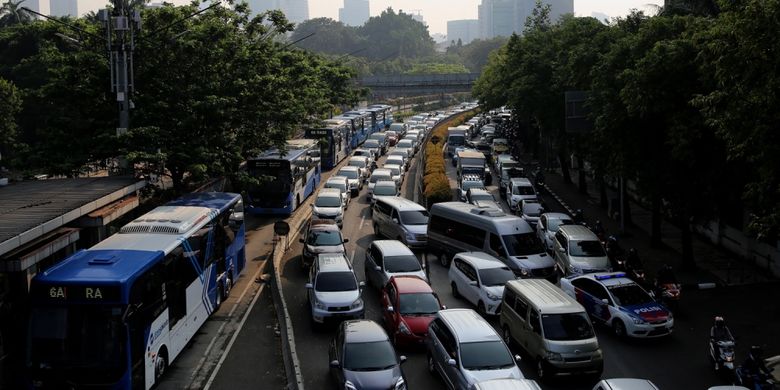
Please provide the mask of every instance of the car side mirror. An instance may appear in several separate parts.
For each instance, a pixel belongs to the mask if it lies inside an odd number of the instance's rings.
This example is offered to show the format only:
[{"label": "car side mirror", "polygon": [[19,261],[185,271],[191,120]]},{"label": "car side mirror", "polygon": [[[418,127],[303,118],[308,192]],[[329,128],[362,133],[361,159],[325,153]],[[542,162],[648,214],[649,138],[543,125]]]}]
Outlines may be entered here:
[{"label": "car side mirror", "polygon": [[476,281],[469,281],[469,285],[472,286],[478,286],[478,282]]},{"label": "car side mirror", "polygon": [[306,283],[305,286],[306,289],[312,289],[313,287],[312,283]]},{"label": "car side mirror", "polygon": [[400,362],[403,363],[407,361],[407,357],[405,355],[401,355],[399,358]]},{"label": "car side mirror", "polygon": [[299,238],[299,243],[303,243],[306,241],[302,238]]},{"label": "car side mirror", "polygon": [[522,361],[520,360],[522,359],[520,355],[514,355],[514,358],[516,362]]},{"label": "car side mirror", "polygon": [[395,224],[399,223],[398,219],[396,218],[394,218],[392,219],[393,223],[397,223]]},{"label": "car side mirror", "polygon": [[333,360],[329,362],[330,367],[336,368],[339,368],[340,366],[340,364],[338,360]]},{"label": "car side mirror", "polygon": [[607,298],[603,298],[602,300],[601,298],[601,302],[605,304],[609,304],[609,300]]},{"label": "car side mirror", "polygon": [[393,313],[394,311],[394,307],[391,305],[387,307],[386,311],[390,313]]},{"label": "car side mirror", "polygon": [[345,239],[344,240],[343,238],[342,243],[345,244],[349,242],[349,239],[347,238]]},{"label": "car side mirror", "polygon": [[442,310],[446,310],[447,308],[447,306],[445,305],[441,305]]},{"label": "car side mirror", "polygon": [[310,204],[310,207],[314,208],[314,204]]},{"label": "car side mirror", "polygon": [[456,367],[457,365],[457,363],[455,359],[449,358],[451,359],[448,359],[447,363],[449,366]]},{"label": "car side mirror", "polygon": [[381,267],[380,266],[376,266],[373,268],[377,271],[381,271]]},{"label": "car side mirror", "polygon": [[359,284],[358,284],[360,288],[361,288],[365,287],[366,283],[364,281],[360,281]]},{"label": "car side mirror", "polygon": [[566,249],[562,247],[559,247],[558,250],[558,252],[562,253],[566,253]]}]

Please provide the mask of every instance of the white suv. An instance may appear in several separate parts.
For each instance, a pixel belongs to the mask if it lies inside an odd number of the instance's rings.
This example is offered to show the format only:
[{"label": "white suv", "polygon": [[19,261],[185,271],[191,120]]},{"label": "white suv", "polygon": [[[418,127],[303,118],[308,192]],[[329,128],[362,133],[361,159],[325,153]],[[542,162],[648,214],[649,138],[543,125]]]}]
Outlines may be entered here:
[{"label": "white suv", "polygon": [[462,297],[477,307],[479,313],[485,315],[494,315],[499,313],[505,283],[516,278],[511,269],[498,259],[483,252],[463,252],[455,255],[450,267],[448,274],[453,295],[457,298]]},{"label": "white suv", "polygon": [[344,209],[341,190],[334,188],[322,188],[318,193],[312,205],[312,216],[317,219],[326,219],[335,220],[340,229],[343,224]]},{"label": "white suv", "polygon": [[350,318],[364,318],[364,305],[361,295],[364,283],[358,281],[350,261],[345,254],[320,254],[310,270],[309,281],[306,285],[313,323],[322,323],[329,318],[345,319]]}]

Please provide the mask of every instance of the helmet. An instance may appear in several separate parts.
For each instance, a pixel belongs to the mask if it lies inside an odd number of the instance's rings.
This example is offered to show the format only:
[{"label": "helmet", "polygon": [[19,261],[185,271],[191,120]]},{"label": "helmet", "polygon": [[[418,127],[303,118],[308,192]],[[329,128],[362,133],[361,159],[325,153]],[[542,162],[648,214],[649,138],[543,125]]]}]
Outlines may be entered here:
[{"label": "helmet", "polygon": [[759,346],[755,345],[750,347],[750,355],[755,359],[761,359],[762,355],[762,348]]},{"label": "helmet", "polygon": [[617,242],[617,238],[613,235],[610,235],[607,239],[608,242],[614,244],[618,243]]},{"label": "helmet", "polygon": [[715,326],[719,328],[721,328],[725,326],[725,322],[724,318],[720,316],[716,316],[714,320],[715,320]]},{"label": "helmet", "polygon": [[600,220],[596,220],[595,224],[597,225],[601,225],[601,221]]},{"label": "helmet", "polygon": [[632,248],[629,249],[629,254],[632,255],[636,255],[637,253],[636,249],[632,247]]}]

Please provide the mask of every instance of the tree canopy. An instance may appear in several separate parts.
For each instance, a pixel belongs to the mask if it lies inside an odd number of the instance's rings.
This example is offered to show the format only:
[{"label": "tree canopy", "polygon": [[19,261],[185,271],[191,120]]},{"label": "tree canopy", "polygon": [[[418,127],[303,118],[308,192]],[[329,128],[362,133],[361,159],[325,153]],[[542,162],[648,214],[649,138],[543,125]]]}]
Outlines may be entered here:
[{"label": "tree canopy", "polygon": [[[690,222],[714,219],[742,228],[743,212],[748,212],[748,231],[771,242],[780,238],[780,133],[777,129],[777,68],[778,58],[773,20],[780,15],[780,0],[747,0],[735,3],[683,0],[671,2],[655,17],[635,13],[605,25],[591,18],[566,17],[554,25],[545,19],[544,7],[537,8],[522,36],[512,36],[502,48],[492,54],[474,88],[474,94],[490,108],[506,105],[514,110],[514,121],[520,124],[515,142],[522,142],[526,150],[539,155],[541,142],[552,142],[563,167],[571,150],[591,163],[598,179],[622,177],[633,181],[653,210],[655,239],[660,235],[660,216],[671,216],[683,233],[684,260],[692,262]],[[589,91],[588,105],[594,129],[583,136],[564,131],[564,92],[572,90]]]}]

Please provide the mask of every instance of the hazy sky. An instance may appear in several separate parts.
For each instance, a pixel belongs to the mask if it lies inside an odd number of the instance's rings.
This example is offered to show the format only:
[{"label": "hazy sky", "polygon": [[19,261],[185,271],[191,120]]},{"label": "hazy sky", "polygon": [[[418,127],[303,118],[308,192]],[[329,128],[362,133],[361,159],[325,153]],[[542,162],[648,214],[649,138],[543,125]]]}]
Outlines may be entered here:
[{"label": "hazy sky", "polygon": [[[477,7],[481,0],[370,0],[371,15],[376,16],[389,6],[396,10],[401,9],[408,13],[415,13],[419,10],[428,24],[430,33],[437,33],[446,34],[446,21],[451,20],[477,18]],[[630,9],[644,9],[647,4],[661,5],[664,0],[574,0],[574,11],[577,16],[590,16],[594,12],[599,12],[614,17],[627,15]],[[343,0],[309,0],[310,17],[327,17],[338,20],[338,8],[343,7]],[[88,11],[97,9],[106,4],[107,0],[79,0],[79,12],[83,13]],[[189,0],[167,0],[175,4],[188,4]]]}]

